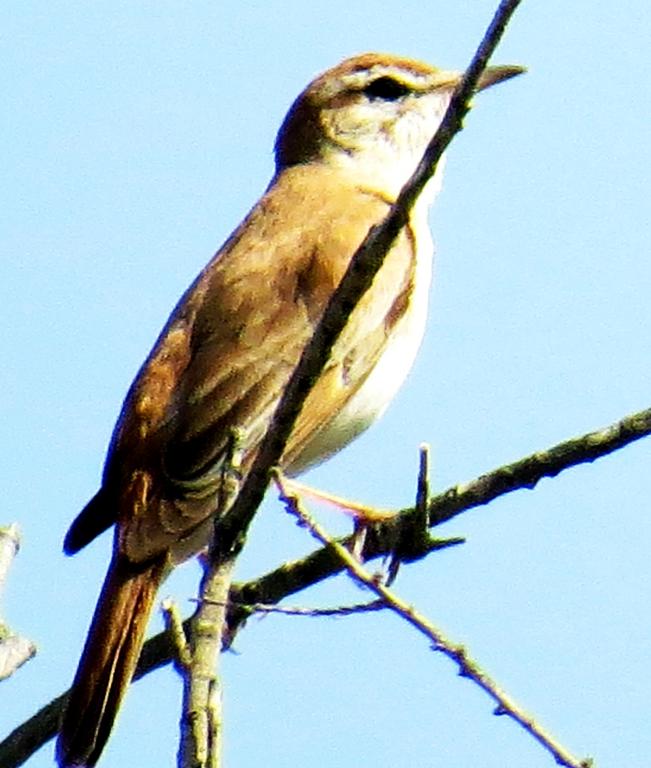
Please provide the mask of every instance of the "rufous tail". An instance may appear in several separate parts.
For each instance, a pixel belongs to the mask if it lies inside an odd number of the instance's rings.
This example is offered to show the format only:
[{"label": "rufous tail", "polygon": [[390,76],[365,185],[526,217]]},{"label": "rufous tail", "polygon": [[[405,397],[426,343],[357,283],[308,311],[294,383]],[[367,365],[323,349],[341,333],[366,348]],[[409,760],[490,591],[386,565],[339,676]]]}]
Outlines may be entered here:
[{"label": "rufous tail", "polygon": [[160,560],[153,561],[143,566],[136,566],[120,558],[114,558],[109,568],[83,651],[62,720],[57,746],[57,759],[61,768],[76,768],[95,765],[108,738],[120,704],[134,672],[143,642],[144,634],[158,588],[166,573],[165,562]]}]

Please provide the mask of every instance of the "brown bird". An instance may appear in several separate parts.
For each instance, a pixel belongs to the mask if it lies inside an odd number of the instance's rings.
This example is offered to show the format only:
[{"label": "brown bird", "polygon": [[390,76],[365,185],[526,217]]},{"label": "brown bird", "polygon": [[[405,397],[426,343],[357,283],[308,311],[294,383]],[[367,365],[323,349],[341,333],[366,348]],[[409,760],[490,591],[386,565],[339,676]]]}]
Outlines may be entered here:
[{"label": "brown bird", "polygon": [[[60,766],[93,766],[98,760],[135,667],[157,588],[173,566],[201,550],[209,541],[223,458],[232,427],[243,431],[244,471],[251,463],[285,385],[326,304],[370,227],[382,218],[415,167],[443,115],[461,75],[391,55],[367,54],[351,58],[316,78],[296,99],[279,130],[275,146],[276,172],[264,195],[183,295],[128,392],[109,447],[101,488],[72,524],[63,547],[70,555],[115,523],[114,551],[64,714],[56,752]],[[424,191],[371,287],[351,315],[291,434],[281,463],[286,473],[294,476],[338,451],[380,417],[412,366],[425,327],[433,248],[426,213],[441,185],[442,165]],[[520,73],[520,67],[489,67],[480,82],[480,90]]]}]

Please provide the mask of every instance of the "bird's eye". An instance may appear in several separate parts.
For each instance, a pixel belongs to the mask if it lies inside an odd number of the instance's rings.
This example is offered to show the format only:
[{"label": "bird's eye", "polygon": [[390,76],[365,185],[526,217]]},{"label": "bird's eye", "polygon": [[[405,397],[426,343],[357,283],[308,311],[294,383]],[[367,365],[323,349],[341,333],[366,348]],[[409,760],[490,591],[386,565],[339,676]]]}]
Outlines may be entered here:
[{"label": "bird's eye", "polygon": [[364,87],[363,92],[369,99],[374,100],[395,101],[405,96],[410,93],[410,88],[403,83],[389,76],[383,76],[374,80]]}]

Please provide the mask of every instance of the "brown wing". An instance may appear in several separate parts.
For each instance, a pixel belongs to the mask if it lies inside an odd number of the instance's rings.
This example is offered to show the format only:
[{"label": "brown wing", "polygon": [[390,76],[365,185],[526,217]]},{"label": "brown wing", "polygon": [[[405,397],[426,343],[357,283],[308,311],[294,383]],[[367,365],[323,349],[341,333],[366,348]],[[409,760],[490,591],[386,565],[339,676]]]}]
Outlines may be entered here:
[{"label": "brown wing", "polygon": [[[329,169],[304,171],[300,166],[282,175],[182,298],[127,397],[107,462],[106,485],[116,488],[118,496],[141,494],[142,504],[129,503],[126,517],[120,520],[122,551],[134,560],[142,560],[176,544],[213,513],[217,471],[231,427],[244,430],[246,461],[253,456],[283,389],[330,296],[343,275],[353,251],[369,230],[385,213],[388,205],[377,195],[356,189],[342,195],[342,178]],[[380,356],[396,305],[395,293],[404,296],[412,277],[412,247],[406,234],[391,254],[368,295],[353,314],[288,443],[284,463],[292,463],[356,391]],[[370,332],[361,334],[359,317],[365,313]]]}]

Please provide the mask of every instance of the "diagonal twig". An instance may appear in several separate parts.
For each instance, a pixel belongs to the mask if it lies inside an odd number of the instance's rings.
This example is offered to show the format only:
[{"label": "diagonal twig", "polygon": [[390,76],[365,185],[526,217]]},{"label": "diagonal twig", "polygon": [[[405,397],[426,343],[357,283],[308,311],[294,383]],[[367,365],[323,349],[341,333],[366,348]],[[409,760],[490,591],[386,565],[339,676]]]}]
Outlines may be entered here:
[{"label": "diagonal twig", "polygon": [[332,549],[353,578],[374,593],[392,610],[431,641],[433,649],[444,654],[458,665],[460,676],[470,679],[490,696],[496,702],[495,715],[507,715],[516,722],[547,750],[551,753],[557,763],[568,768],[590,768],[593,764],[591,758],[579,759],[573,755],[505,692],[481,668],[469,655],[465,647],[452,641],[445,633],[411,605],[407,603],[375,576],[368,572],[346,547],[331,538],[318,522],[304,508],[297,497],[287,491],[280,473],[275,471],[274,478],[287,511],[298,519],[314,538],[324,546]]},{"label": "diagonal twig", "polygon": [[227,551],[241,540],[264,496],[272,467],[279,465],[285,446],[306,399],[324,366],[353,309],[369,288],[385,257],[408,220],[411,210],[421,191],[434,174],[438,163],[453,137],[461,130],[463,120],[470,107],[470,102],[489,59],[501,39],[507,24],[521,0],[502,0],[479,46],[452,97],[441,123],[413,174],[404,186],[385,218],[371,229],[353,256],[345,274],[330,300],[285,389],[250,470],[232,507],[219,526],[220,548]]},{"label": "diagonal twig", "polygon": [[429,526],[438,525],[451,519],[460,513],[475,507],[487,504],[499,496],[521,489],[533,489],[541,479],[554,477],[567,469],[583,463],[590,463],[602,457],[651,434],[651,408],[630,415],[606,427],[560,443],[548,449],[537,452],[517,461],[494,470],[468,483],[456,485],[437,495],[429,503]]},{"label": "diagonal twig", "polygon": [[[428,504],[430,525],[435,526],[471,509],[488,504],[499,496],[519,490],[533,488],[543,477],[552,477],[581,463],[592,462],[651,434],[651,408],[626,417],[605,428],[558,444],[546,450],[537,452],[504,467],[497,468],[468,483],[456,485],[433,497]],[[230,598],[229,633],[232,638],[251,614],[240,603],[275,603],[341,571],[344,566],[330,547],[322,547],[305,557],[289,562],[247,583],[233,585]],[[59,718],[67,697],[64,693],[43,707],[17,727],[0,742],[0,764],[5,768],[16,768],[55,735]],[[176,652],[166,631],[151,638],[145,643],[134,680],[170,663]],[[366,559],[385,555],[391,552],[396,540],[395,531],[384,525],[372,526],[363,555]],[[393,524],[399,526],[414,510],[409,508],[397,514]],[[422,556],[451,544],[430,542],[428,552],[422,552]],[[187,632],[190,618],[183,622]],[[346,537],[338,542],[346,544]]]}]

